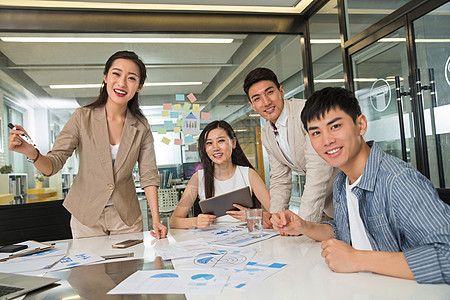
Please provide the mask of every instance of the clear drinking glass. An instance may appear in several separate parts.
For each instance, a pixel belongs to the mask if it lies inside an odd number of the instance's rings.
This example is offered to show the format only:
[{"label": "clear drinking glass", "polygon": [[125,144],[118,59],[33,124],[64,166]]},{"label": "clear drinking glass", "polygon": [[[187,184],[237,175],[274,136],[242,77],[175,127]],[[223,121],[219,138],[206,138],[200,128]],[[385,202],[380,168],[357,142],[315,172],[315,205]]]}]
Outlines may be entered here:
[{"label": "clear drinking glass", "polygon": [[263,233],[263,210],[261,209],[248,209],[247,211],[246,209],[247,224],[249,233],[253,238],[257,238],[262,237]]}]

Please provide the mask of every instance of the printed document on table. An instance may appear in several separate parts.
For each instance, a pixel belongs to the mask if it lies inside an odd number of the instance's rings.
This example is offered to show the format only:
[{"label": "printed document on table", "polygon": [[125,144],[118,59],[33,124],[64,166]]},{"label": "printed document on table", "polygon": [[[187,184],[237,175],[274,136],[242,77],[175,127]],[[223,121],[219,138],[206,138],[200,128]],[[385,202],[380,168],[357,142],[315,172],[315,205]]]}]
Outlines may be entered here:
[{"label": "printed document on table", "polygon": [[138,271],[127,278],[114,288],[107,294],[216,294],[220,294],[227,281],[229,274],[228,272],[221,270],[151,270],[149,271]]},{"label": "printed document on table", "polygon": [[84,265],[90,264],[96,262],[105,260],[104,258],[93,253],[87,252],[86,253],[76,254],[68,256],[60,260],[56,265],[52,267],[49,271],[57,271],[68,268]]},{"label": "printed document on table", "polygon": [[245,246],[268,239],[275,236],[280,234],[277,232],[263,232],[263,237],[253,238],[248,232],[248,228],[243,228],[237,227],[231,226],[233,227],[217,228],[206,230],[202,230],[198,229],[191,232],[195,235],[203,236],[209,244],[218,245],[240,247]]},{"label": "printed document on table", "polygon": [[256,250],[253,248],[239,248],[225,247],[221,246],[216,248],[214,252],[204,253],[198,255],[194,257],[190,258],[175,260],[172,262],[176,270],[181,269],[206,268],[217,268],[222,269],[226,268],[239,269],[243,269],[256,253]]},{"label": "printed document on table", "polygon": [[12,259],[17,259],[21,254],[27,255],[28,252],[33,251],[40,251],[49,248],[49,249],[54,247],[50,244],[46,244],[30,240],[23,242],[17,243],[14,245],[26,245],[27,247],[26,249],[12,253],[0,253],[0,260],[8,259],[10,257],[15,257]]},{"label": "printed document on table", "polygon": [[203,239],[197,239],[195,240],[186,241],[164,246],[157,246],[154,248],[157,254],[157,255],[161,256],[164,260],[181,258],[192,257],[202,253],[205,253],[214,251],[214,247],[210,245]]},{"label": "printed document on table", "polygon": [[68,243],[56,244],[55,248],[45,251],[25,256],[18,257],[13,259],[2,262],[0,262],[0,272],[8,273],[25,274],[29,274],[29,272],[41,270],[37,273],[47,272],[49,268],[62,259],[66,255],[68,247]]},{"label": "printed document on table", "polygon": [[227,288],[232,288],[244,290],[251,286],[264,280],[270,276],[283,269],[288,265],[285,263],[273,261],[267,261],[256,259],[252,259],[243,270],[234,268],[235,269],[227,269],[225,270],[233,271],[226,285]]}]

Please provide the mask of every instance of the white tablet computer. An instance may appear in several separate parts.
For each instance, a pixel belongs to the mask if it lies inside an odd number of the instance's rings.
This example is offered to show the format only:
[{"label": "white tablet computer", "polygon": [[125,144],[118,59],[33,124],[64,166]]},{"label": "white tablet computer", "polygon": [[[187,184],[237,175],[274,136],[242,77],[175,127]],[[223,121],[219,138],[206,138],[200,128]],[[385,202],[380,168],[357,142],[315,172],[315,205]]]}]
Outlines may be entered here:
[{"label": "white tablet computer", "polygon": [[238,204],[249,208],[253,206],[252,195],[251,197],[250,189],[248,186],[243,188],[236,190],[220,195],[199,201],[200,208],[204,214],[213,214],[217,217],[221,216],[226,215],[226,211],[237,210],[232,204]]}]

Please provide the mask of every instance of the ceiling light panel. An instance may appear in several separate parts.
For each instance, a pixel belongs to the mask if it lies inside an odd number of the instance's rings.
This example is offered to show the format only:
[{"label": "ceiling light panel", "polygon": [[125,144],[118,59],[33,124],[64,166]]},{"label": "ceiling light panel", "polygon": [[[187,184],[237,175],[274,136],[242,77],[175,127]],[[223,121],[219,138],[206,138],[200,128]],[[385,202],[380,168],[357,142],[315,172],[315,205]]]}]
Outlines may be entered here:
[{"label": "ceiling light panel", "polygon": [[157,38],[130,38],[108,37],[38,37],[10,36],[0,37],[3,42],[13,42],[36,43],[160,43],[167,44],[172,43],[195,44],[228,44],[233,42],[233,39],[227,38]]}]

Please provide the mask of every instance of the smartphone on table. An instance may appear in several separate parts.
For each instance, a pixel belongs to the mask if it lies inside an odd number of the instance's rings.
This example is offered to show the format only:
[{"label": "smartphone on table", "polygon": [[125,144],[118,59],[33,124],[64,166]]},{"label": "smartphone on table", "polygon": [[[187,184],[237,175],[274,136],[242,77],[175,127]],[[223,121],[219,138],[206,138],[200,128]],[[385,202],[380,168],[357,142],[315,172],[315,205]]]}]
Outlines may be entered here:
[{"label": "smartphone on table", "polygon": [[140,240],[136,239],[129,239],[131,240],[126,240],[112,245],[113,248],[126,248],[143,242],[143,240],[141,238]]},{"label": "smartphone on table", "polygon": [[0,246],[0,253],[12,253],[23,250],[28,248],[28,246],[26,245],[7,245],[3,246]]}]

